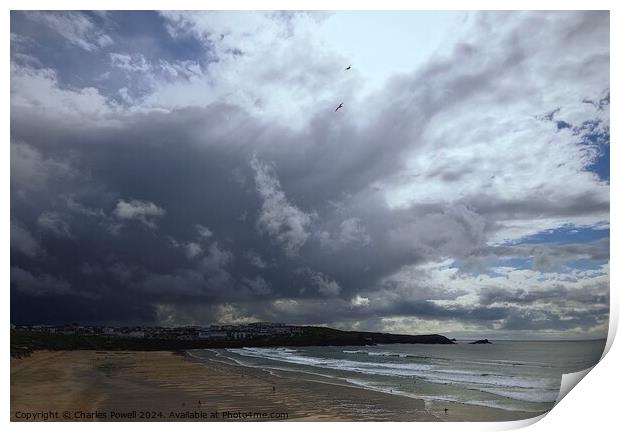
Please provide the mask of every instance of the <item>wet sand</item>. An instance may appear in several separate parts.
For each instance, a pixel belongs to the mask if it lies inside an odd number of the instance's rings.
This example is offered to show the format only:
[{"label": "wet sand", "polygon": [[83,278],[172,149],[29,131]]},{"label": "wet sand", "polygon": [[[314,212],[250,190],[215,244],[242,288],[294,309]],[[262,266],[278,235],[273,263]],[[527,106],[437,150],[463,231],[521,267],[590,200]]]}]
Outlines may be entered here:
[{"label": "wet sand", "polygon": [[195,359],[188,355],[169,352],[40,351],[27,358],[11,360],[11,420],[91,421],[254,421],[258,420],[343,421],[502,421],[534,417],[534,413],[522,413],[451,403],[426,403],[421,400],[363,389],[334,379],[266,371],[225,363],[215,358],[205,361]]}]

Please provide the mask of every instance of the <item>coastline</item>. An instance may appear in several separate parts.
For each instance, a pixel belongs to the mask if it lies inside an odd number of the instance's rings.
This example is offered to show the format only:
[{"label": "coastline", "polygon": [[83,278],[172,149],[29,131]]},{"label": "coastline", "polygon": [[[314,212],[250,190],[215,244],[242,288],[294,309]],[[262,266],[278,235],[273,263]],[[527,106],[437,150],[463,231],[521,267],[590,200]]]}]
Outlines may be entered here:
[{"label": "coastline", "polygon": [[[302,376],[298,373],[266,371],[222,361],[216,358],[198,359],[187,353],[164,351],[35,351],[30,358],[11,359],[11,421],[45,420],[32,416],[50,411],[60,413],[53,421],[229,421],[283,420],[296,421],[508,421],[533,417],[539,414],[503,410],[449,402],[434,401],[429,404],[423,400],[375,391],[327,377]],[[69,412],[69,418],[62,418],[65,412]],[[30,412],[31,418],[24,418]]]}]

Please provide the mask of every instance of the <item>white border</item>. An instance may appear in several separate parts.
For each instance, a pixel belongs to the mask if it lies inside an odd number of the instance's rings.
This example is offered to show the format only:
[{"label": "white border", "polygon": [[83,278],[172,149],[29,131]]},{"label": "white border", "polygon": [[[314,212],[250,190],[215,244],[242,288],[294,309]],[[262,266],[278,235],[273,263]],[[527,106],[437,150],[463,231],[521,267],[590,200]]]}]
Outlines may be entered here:
[{"label": "white border", "polygon": [[[485,0],[460,2],[456,1],[438,0],[431,2],[418,2],[398,0],[366,1],[322,0],[300,0],[296,1],[276,0],[264,0],[259,3],[241,0],[217,1],[204,1],[178,0],[174,2],[159,0],[140,3],[123,0],[91,1],[61,0],[54,2],[36,0],[20,1],[10,0],[2,3],[7,6],[2,18],[5,39],[2,45],[2,54],[5,64],[1,71],[3,79],[3,115],[1,120],[6,139],[1,151],[3,165],[2,178],[4,199],[0,203],[2,243],[1,254],[4,265],[2,273],[5,317],[10,317],[9,287],[10,235],[10,159],[9,152],[10,130],[10,70],[9,65],[10,39],[7,34],[10,24],[10,9],[99,9],[108,10],[147,9],[299,9],[316,10],[329,9],[400,10],[408,9],[429,10],[473,10],[480,9],[503,10],[551,10],[560,8],[566,10],[611,10],[611,94],[612,130],[616,125],[613,113],[618,101],[614,88],[614,79],[617,75],[616,58],[615,53],[618,23],[616,2],[600,0],[559,2],[546,0],[504,1],[500,2]],[[614,227],[611,231],[610,287],[611,291],[610,326],[604,358],[579,385],[580,389],[569,393],[541,422],[540,418],[523,421],[498,423],[389,423],[384,427],[396,430],[432,430],[487,431],[514,429],[537,423],[529,428],[533,431],[554,430],[577,431],[602,429],[607,430],[610,425],[617,424],[615,403],[620,360],[617,347],[610,350],[618,324],[618,293],[615,274],[618,262],[615,252],[618,236]],[[334,430],[344,427],[371,431],[378,426],[372,423],[324,423],[299,422],[295,423],[220,423],[216,424],[188,423],[180,427],[203,432],[205,428],[229,431],[250,428],[260,431],[289,431],[291,427],[301,430],[314,430],[318,425],[321,429]],[[5,386],[2,395],[2,406],[6,407],[5,421],[9,420],[10,381],[9,336],[9,323],[5,321],[5,328],[1,333],[4,354],[2,370]],[[57,430],[82,430],[85,425],[77,423],[47,423],[44,429]],[[611,187],[611,220],[615,220],[618,213],[614,183]],[[29,430],[41,427],[40,424],[10,423],[9,428],[16,430]],[[147,427],[153,431],[166,431],[172,427],[170,423],[149,423]],[[611,173],[619,173],[620,169],[615,151],[611,151]],[[113,427],[122,430],[145,426],[126,423],[114,423]],[[101,430],[111,427],[110,423],[88,424],[89,429]]]}]

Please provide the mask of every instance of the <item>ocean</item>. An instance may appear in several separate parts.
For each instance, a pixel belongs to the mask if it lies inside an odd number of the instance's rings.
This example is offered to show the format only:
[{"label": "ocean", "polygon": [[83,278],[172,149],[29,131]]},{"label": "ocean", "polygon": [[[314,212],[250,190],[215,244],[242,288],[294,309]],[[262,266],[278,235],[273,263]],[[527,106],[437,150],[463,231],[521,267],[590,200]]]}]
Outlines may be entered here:
[{"label": "ocean", "polygon": [[304,376],[321,376],[341,380],[349,384],[373,390],[421,399],[432,406],[433,401],[445,401],[517,411],[539,412],[551,409],[559,393],[562,374],[579,371],[591,367],[599,360],[605,345],[605,340],[585,341],[495,341],[487,345],[473,345],[463,340],[454,345],[399,344],[343,347],[323,346],[202,350],[192,350],[195,357],[212,357],[214,352],[222,360],[269,371],[283,371],[296,372]]}]

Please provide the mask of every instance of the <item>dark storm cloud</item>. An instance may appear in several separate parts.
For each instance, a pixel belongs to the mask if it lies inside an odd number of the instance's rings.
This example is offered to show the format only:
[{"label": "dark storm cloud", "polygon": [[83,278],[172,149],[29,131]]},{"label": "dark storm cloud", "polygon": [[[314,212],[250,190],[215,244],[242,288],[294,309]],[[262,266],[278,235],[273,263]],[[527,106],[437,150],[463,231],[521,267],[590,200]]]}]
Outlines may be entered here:
[{"label": "dark storm cloud", "polygon": [[[23,207],[31,215],[31,229],[53,246],[57,264],[70,264],[60,272],[73,272],[74,263],[70,257],[81,256],[86,263],[115,262],[139,268],[134,277],[146,279],[129,285],[148,293],[154,301],[168,301],[175,297],[203,297],[207,300],[239,300],[242,278],[269,277],[274,296],[289,297],[340,294],[339,286],[348,291],[365,287],[401,265],[416,260],[416,252],[403,245],[390,246],[386,235],[375,234],[377,241],[385,244],[385,249],[364,248],[352,254],[322,246],[325,242],[312,218],[289,202],[280,186],[261,192],[261,183],[256,181],[256,171],[247,155],[248,147],[254,144],[249,132],[236,139],[222,138],[215,125],[219,116],[231,107],[213,107],[198,112],[186,110],[176,115],[144,115],[120,130],[92,130],[92,142],[72,137],[64,127],[60,130],[50,124],[45,134],[62,142],[62,152],[76,155],[70,169],[77,172],[73,184],[61,183],[56,190],[41,190],[36,201],[16,202],[16,213]],[[215,242],[232,257],[220,266],[229,276],[212,278],[194,270],[196,263],[186,259],[186,246],[193,242],[207,250]],[[361,220],[342,219],[332,234],[329,227],[320,231],[343,248],[367,241]],[[69,238],[46,238],[51,232],[34,223],[51,212],[79,241]],[[265,261],[276,262],[271,268],[259,269],[245,256],[251,251]],[[204,242],[194,230],[196,224],[204,225],[213,232],[213,237]],[[28,135],[28,142],[38,142],[28,129],[14,122],[15,136]],[[306,249],[308,257],[290,256],[290,247]],[[303,220],[300,233],[287,226],[297,226],[296,217]],[[263,182],[278,181],[274,172]],[[367,268],[360,276],[355,270],[360,268]],[[157,224],[147,218],[149,210]],[[57,156],[45,155],[46,160],[51,161]],[[429,248],[437,241],[431,236]],[[119,281],[111,280],[111,284],[120,286]],[[204,120],[215,117],[212,123]],[[47,141],[45,150],[51,151]]]},{"label": "dark storm cloud", "polygon": [[[243,93],[242,102],[218,98],[202,105],[176,101],[196,91],[218,93],[218,86],[188,89],[182,86],[222,80],[217,68],[251,56],[247,40],[240,36],[238,53],[226,52],[235,35],[223,36],[220,48],[202,33],[173,27],[181,22],[152,14],[120,13],[76,15],[74,27],[57,27],[68,17],[61,14],[12,14],[11,201],[12,320],[19,322],[46,321],[200,323],[262,319],[300,323],[339,323],[379,329],[383,317],[414,317],[431,320],[454,320],[490,328],[521,329],[535,315],[532,328],[559,328],[594,327],[602,321],[589,313],[572,314],[561,302],[574,302],[603,316],[604,280],[595,295],[570,285],[514,292],[501,287],[475,291],[476,301],[462,301],[472,290],[445,282],[426,265],[453,259],[462,263],[464,273],[473,267],[487,271],[493,259],[509,257],[533,258],[534,270],[551,271],[572,260],[607,261],[608,241],[569,245],[499,245],[491,241],[509,222],[551,220],[561,224],[575,216],[597,222],[609,211],[606,189],[590,177],[574,195],[541,196],[535,186],[522,193],[484,194],[484,186],[452,199],[450,194],[459,184],[483,184],[472,178],[492,155],[482,154],[456,165],[447,155],[444,163],[430,163],[425,175],[408,172],[407,158],[428,158],[432,129],[429,125],[447,112],[459,117],[464,101],[487,103],[484,95],[497,93],[503,104],[522,97],[504,86],[505,77],[519,72],[528,55],[516,40],[525,37],[519,22],[494,45],[480,40],[485,21],[482,17],[474,40],[456,46],[449,55],[428,61],[415,72],[394,77],[364,105],[375,107],[372,115],[361,111],[336,117],[332,109],[308,111],[299,128],[270,118],[264,94]],[[333,79],[330,63],[340,56],[308,51],[309,79],[295,67],[282,67],[300,58],[283,56],[266,65],[251,86],[269,93],[278,79],[296,89],[314,88]],[[393,205],[386,195],[412,181],[422,190],[437,186],[441,192],[435,201],[407,197],[403,205]],[[74,59],[79,51],[88,65],[78,71],[83,81],[67,78],[68,69],[44,56],[42,46]],[[590,26],[592,17],[574,15],[566,27]],[[295,17],[286,18],[286,37],[295,38]],[[532,308],[545,300],[559,307],[555,312]],[[84,79],[102,76],[102,85]],[[234,82],[223,94],[245,83]],[[512,21],[503,13],[496,19]],[[139,24],[131,32],[127,23]],[[332,104],[326,95],[320,103]],[[31,26],[36,21],[46,29]]]}]

